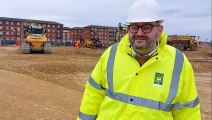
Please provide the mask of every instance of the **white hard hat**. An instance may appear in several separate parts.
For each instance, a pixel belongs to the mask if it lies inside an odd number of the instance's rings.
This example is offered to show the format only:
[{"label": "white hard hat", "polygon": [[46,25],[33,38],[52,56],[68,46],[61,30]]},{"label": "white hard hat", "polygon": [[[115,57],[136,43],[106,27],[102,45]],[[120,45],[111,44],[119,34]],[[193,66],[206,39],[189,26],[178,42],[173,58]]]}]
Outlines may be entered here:
[{"label": "white hard hat", "polygon": [[155,0],[138,0],[136,1],[132,4],[132,5],[129,10],[127,21],[129,23],[146,22],[153,22],[158,21],[162,23],[164,21],[160,16],[160,8],[158,4]]}]

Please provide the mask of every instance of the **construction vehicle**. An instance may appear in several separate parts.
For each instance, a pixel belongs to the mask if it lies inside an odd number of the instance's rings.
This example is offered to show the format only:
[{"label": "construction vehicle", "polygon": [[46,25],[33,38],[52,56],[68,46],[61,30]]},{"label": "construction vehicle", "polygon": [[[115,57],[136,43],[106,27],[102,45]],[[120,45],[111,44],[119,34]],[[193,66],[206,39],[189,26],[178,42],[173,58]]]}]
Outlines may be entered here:
[{"label": "construction vehicle", "polygon": [[76,40],[76,42],[75,46],[78,47],[85,47],[92,48],[93,46],[93,41],[89,40],[80,39]]},{"label": "construction vehicle", "polygon": [[26,39],[22,42],[21,43],[21,53],[29,53],[36,52],[51,53],[52,51],[52,47],[50,43],[49,44],[45,34],[47,32],[45,31],[43,26],[39,26],[34,24],[28,24],[30,25],[26,26]]},{"label": "construction vehicle", "polygon": [[84,43],[85,47],[89,48],[93,48],[93,41],[91,40],[85,40],[85,45]]},{"label": "construction vehicle", "polygon": [[198,41],[194,38],[197,36],[185,35],[169,35],[168,38],[167,43],[172,46],[176,48],[177,48],[182,51],[184,50],[188,50],[188,49],[192,51],[196,51],[199,45],[199,41]]},{"label": "construction vehicle", "polygon": [[101,48],[102,47],[102,43],[100,39],[99,41],[98,37],[97,39],[94,39],[93,42],[93,46],[96,48]]},{"label": "construction vehicle", "polygon": [[124,24],[119,23],[117,27],[116,38],[116,42],[119,42],[123,36],[123,35],[127,33],[127,26],[128,25]]}]

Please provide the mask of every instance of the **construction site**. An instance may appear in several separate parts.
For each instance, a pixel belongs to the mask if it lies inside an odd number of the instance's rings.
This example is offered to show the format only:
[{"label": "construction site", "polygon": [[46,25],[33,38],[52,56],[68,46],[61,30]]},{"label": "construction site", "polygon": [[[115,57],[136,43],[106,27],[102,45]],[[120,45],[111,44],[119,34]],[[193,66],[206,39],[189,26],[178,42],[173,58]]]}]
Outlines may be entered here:
[{"label": "construction site", "polygon": [[[9,47],[1,46],[0,49],[0,100],[0,119],[3,120],[74,120],[77,118],[83,93],[85,84],[89,77],[89,76],[105,49],[94,49],[83,47],[78,48],[76,47],[53,47],[52,53],[46,54],[35,53],[29,54],[22,54],[20,48],[20,47],[13,46]],[[198,50],[194,51],[187,50],[183,51],[190,61],[194,69],[197,89],[199,94],[201,109],[202,120],[211,120],[211,93],[212,51],[210,46],[199,46]]]}]

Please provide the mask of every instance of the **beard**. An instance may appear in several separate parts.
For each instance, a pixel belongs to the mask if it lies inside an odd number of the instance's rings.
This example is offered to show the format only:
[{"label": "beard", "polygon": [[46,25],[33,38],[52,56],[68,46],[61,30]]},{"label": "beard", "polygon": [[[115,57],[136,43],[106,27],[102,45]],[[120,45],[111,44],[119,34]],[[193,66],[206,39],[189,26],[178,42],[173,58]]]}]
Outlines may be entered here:
[{"label": "beard", "polygon": [[151,38],[148,36],[142,35],[144,36],[134,36],[130,37],[133,39],[130,40],[132,47],[136,53],[141,54],[139,55],[144,55],[149,53],[150,52],[155,48],[156,44],[156,39],[158,38],[154,37],[151,37]]},{"label": "beard", "polygon": [[132,45],[134,49],[144,49],[148,48],[149,41],[149,37],[147,36],[133,36],[132,38],[131,45]]}]

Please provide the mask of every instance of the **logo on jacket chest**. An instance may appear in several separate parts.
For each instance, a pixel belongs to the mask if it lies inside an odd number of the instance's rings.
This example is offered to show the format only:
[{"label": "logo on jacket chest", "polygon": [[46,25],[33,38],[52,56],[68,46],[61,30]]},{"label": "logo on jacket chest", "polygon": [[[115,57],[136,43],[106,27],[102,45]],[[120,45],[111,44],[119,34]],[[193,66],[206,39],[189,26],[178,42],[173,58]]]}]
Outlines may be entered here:
[{"label": "logo on jacket chest", "polygon": [[155,75],[154,84],[163,85],[163,81],[164,75],[163,73],[156,72]]}]

